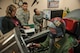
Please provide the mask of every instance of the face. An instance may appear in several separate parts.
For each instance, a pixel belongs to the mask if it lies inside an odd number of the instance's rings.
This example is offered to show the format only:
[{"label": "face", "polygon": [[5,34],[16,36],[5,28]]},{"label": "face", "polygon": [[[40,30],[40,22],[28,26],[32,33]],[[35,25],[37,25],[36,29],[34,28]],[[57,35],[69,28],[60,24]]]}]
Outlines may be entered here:
[{"label": "face", "polygon": [[27,10],[28,6],[27,4],[23,4],[22,6],[23,10]]},{"label": "face", "polygon": [[40,12],[37,8],[36,13],[37,14],[38,14],[39,16]]},{"label": "face", "polygon": [[11,14],[12,17],[15,17],[16,13],[16,9],[15,7]]}]

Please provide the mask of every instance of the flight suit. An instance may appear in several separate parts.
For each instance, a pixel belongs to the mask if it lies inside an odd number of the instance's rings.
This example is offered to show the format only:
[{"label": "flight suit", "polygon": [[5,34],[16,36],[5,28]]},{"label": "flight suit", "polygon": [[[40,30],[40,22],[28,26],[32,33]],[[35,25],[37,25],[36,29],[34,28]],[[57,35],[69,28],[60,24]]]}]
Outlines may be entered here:
[{"label": "flight suit", "polygon": [[[53,47],[52,45],[53,49],[53,52],[56,53],[69,53],[69,50],[78,44],[76,40],[74,40],[76,39],[72,37],[67,34],[63,37],[63,38],[56,42],[55,41]],[[40,43],[41,45],[40,49],[43,49],[40,51],[34,53],[49,53],[49,43],[50,37],[48,35],[47,38],[43,43]]]}]

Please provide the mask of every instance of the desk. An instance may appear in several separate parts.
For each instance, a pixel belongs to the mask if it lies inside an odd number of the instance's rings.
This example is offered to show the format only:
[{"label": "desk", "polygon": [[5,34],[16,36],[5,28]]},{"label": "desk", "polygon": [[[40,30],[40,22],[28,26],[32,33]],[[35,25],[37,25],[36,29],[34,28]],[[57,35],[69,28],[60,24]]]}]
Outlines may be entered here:
[{"label": "desk", "polygon": [[21,29],[24,30],[25,33],[30,33],[35,32],[35,29],[34,24],[31,24],[27,25],[23,25],[25,26],[29,26],[31,28],[29,29]]}]

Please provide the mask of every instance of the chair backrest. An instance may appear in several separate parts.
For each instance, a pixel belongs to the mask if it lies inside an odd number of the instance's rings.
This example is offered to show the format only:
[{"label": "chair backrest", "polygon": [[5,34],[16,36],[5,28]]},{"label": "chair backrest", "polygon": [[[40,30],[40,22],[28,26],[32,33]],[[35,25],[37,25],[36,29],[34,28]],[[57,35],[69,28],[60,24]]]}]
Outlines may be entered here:
[{"label": "chair backrest", "polygon": [[3,35],[3,34],[0,29],[0,37],[4,36]]},{"label": "chair backrest", "polygon": [[65,21],[66,26],[66,30],[70,32],[70,33],[74,33],[75,32],[78,21],[72,19],[66,18],[62,19]]},{"label": "chair backrest", "polygon": [[1,34],[0,39],[0,43],[1,43],[8,39],[9,37],[13,35],[14,31],[14,29],[5,34]]}]

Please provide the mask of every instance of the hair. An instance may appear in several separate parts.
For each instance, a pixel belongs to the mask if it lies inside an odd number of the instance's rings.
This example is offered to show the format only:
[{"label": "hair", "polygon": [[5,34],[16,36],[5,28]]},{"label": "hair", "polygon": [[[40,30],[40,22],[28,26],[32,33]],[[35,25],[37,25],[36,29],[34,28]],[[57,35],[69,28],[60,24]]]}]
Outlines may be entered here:
[{"label": "hair", "polygon": [[35,7],[34,12],[36,14],[37,7],[36,9]]},{"label": "hair", "polygon": [[12,4],[8,6],[6,10],[6,16],[11,16],[12,11],[15,11],[13,10],[17,8]]},{"label": "hair", "polygon": [[28,3],[27,2],[23,2],[23,6],[24,4],[28,5]]}]

